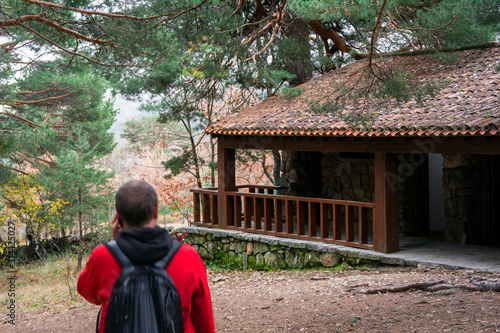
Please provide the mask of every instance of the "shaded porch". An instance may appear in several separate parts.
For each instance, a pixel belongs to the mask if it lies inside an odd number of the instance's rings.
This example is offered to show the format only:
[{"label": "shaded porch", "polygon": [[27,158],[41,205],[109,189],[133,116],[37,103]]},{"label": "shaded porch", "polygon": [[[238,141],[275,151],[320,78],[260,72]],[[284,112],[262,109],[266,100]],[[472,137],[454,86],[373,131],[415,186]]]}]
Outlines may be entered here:
[{"label": "shaded porch", "polygon": [[[423,169],[421,187],[423,202],[421,209],[424,216],[428,214],[428,207],[424,203],[428,201],[427,154],[461,154],[484,155],[487,160],[498,153],[500,137],[488,137],[404,138],[400,137],[352,138],[324,137],[230,136],[218,135],[218,188],[193,189],[195,224],[200,225],[296,239],[310,240],[371,250],[384,253],[392,253],[400,250],[398,187],[400,183],[401,175],[398,169],[398,154],[405,153],[410,154],[409,158],[419,161]],[[301,196],[287,196],[276,194],[276,187],[250,185],[236,186],[235,154],[237,149],[268,149],[325,153],[330,152],[355,152],[362,153],[371,152],[373,167],[373,198],[371,202],[341,200],[328,197],[324,198]],[[497,230],[497,214],[487,214],[490,210],[496,213],[492,204],[484,206],[485,224],[491,230]],[[486,189],[493,187],[485,176],[485,194],[490,198],[495,198]],[[318,186],[313,183],[307,184],[311,187]]]}]

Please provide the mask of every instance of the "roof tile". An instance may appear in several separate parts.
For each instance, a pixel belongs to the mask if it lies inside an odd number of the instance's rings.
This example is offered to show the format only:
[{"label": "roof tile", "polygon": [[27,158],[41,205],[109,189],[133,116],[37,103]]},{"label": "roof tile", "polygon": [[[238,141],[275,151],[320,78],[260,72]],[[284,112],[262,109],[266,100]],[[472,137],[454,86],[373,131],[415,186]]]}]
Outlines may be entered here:
[{"label": "roof tile", "polygon": [[413,100],[398,104],[373,100],[358,100],[346,104],[343,114],[361,114],[365,116],[364,122],[355,123],[345,121],[335,112],[313,112],[310,107],[311,102],[336,98],[339,93],[338,87],[351,84],[359,78],[360,69],[367,64],[362,60],[337,70],[312,79],[301,86],[303,94],[293,99],[276,96],[242,109],[238,114],[221,120],[207,129],[207,133],[230,135],[291,135],[338,136],[427,136],[466,135],[500,135],[500,73],[497,69],[500,64],[500,47],[487,49],[462,51],[457,61],[453,64],[446,63],[431,55],[423,55],[408,57],[378,58],[377,65],[395,68],[405,68],[415,75],[414,79],[419,83],[438,82],[445,85],[435,96],[420,104]]}]

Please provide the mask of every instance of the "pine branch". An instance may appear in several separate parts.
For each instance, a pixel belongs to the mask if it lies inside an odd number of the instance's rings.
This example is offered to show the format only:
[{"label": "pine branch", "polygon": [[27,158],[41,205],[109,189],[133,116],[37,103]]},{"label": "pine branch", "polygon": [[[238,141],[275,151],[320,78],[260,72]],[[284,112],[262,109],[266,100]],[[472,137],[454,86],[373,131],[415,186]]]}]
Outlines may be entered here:
[{"label": "pine branch", "polygon": [[101,36],[97,38],[90,38],[78,32],[64,27],[60,25],[55,23],[51,20],[46,18],[44,12],[36,15],[25,15],[18,18],[0,21],[0,25],[4,27],[17,26],[26,27],[21,23],[36,21],[51,27],[63,33],[74,37],[78,39],[84,40],[93,44],[115,46],[112,42],[105,40],[101,40]]}]

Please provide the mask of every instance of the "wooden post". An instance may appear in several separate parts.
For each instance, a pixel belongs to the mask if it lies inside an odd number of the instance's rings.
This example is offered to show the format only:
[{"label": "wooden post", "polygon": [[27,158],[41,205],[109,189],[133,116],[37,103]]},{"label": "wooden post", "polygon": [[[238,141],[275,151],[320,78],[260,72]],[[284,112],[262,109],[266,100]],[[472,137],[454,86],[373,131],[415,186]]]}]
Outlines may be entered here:
[{"label": "wooden post", "polygon": [[338,204],[333,204],[333,239],[336,240],[341,240],[342,236],[341,231],[341,206]]},{"label": "wooden post", "polygon": [[367,235],[368,227],[368,211],[367,207],[358,207],[359,211],[359,244],[367,244],[368,242],[368,233]]},{"label": "wooden post", "polygon": [[329,218],[328,209],[328,204],[324,203],[320,203],[320,218],[321,238],[325,239],[330,237],[329,236],[329,223],[328,216]]},{"label": "wooden post", "polygon": [[280,199],[275,199],[275,232],[277,233],[281,233],[282,231],[282,223],[283,217],[282,212],[282,200]]},{"label": "wooden post", "polygon": [[346,235],[346,241],[349,242],[354,242],[354,207],[350,205],[346,205],[345,207]]},{"label": "wooden post", "polygon": [[242,205],[241,202],[242,200],[240,196],[234,196],[234,226],[237,227],[242,227],[242,208],[241,210]]},{"label": "wooden post", "polygon": [[267,199],[267,197],[264,201],[264,229],[267,233],[268,232],[272,231],[272,216],[274,209],[274,199]]},{"label": "wooden post", "polygon": [[193,197],[194,213],[193,212],[194,218],[194,222],[196,223],[201,221],[200,204],[200,194],[198,193],[193,193]]},{"label": "wooden post", "polygon": [[[210,210],[211,216],[210,220],[212,225],[214,225],[218,224],[218,199],[217,195],[213,194],[210,194]],[[227,219],[226,221],[226,226],[227,224]]]},{"label": "wooden post", "polygon": [[321,204],[319,203],[315,203],[309,202],[308,212],[309,232],[309,237],[316,237],[316,231],[318,215],[317,213]]},{"label": "wooden post", "polygon": [[399,251],[399,238],[398,205],[397,201],[398,197],[397,184],[398,186],[398,165],[397,154],[380,152],[375,152],[375,205],[376,203],[374,218],[374,249],[379,252],[388,253]]},{"label": "wooden post", "polygon": [[219,136],[217,149],[218,151],[218,222],[219,227],[226,228],[227,224],[227,214],[234,214],[234,212],[228,212],[226,192],[231,191],[236,191],[235,178],[235,149],[228,149],[224,147],[224,138]]}]

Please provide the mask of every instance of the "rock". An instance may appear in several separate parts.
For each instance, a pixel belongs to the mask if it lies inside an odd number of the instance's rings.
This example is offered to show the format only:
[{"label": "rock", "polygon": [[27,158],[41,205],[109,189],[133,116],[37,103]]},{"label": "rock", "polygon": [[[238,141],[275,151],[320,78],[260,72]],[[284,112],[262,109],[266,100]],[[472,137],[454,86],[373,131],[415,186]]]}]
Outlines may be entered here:
[{"label": "rock", "polygon": [[248,242],[246,248],[246,254],[248,255],[252,254],[253,250],[253,244],[250,242]]},{"label": "rock", "polygon": [[268,245],[263,243],[257,243],[257,245],[258,246],[254,247],[254,252],[255,254],[260,253],[260,254],[268,252],[270,250]]},{"label": "rock", "polygon": [[334,267],[340,264],[340,259],[338,255],[333,253],[324,253],[319,256],[320,263],[325,267]]},{"label": "rock", "polygon": [[194,235],[193,234],[192,239],[193,244],[203,245],[206,241],[205,237],[204,237],[200,235]]},{"label": "rock", "polygon": [[293,260],[293,268],[301,269],[305,267],[304,262],[304,253],[300,252],[296,254]]},{"label": "rock", "polygon": [[287,264],[285,260],[285,257],[283,253],[279,253],[278,255],[277,253],[277,265],[279,269],[285,269],[287,268]]},{"label": "rock", "polygon": [[264,255],[260,254],[258,254],[254,257],[256,258],[256,263],[257,268],[265,268],[266,265],[265,264]]},{"label": "rock", "polygon": [[314,267],[319,265],[320,264],[319,255],[315,252],[309,252],[304,255],[304,266],[307,267]]},{"label": "rock", "polygon": [[207,251],[210,255],[212,257],[214,253],[215,246],[213,242],[208,242],[203,246],[205,247]]},{"label": "rock", "polygon": [[243,253],[243,243],[239,241],[236,241],[231,244],[235,253]]},{"label": "rock", "polygon": [[247,257],[247,261],[248,263],[247,267],[254,268],[258,267],[257,266],[256,264],[256,260],[255,256],[251,255],[250,255],[248,256]]},{"label": "rock", "polygon": [[236,256],[235,260],[239,261],[241,270],[242,269],[248,269],[249,266],[248,257],[245,252]]},{"label": "rock", "polygon": [[227,277],[220,276],[215,278],[211,281],[214,283],[215,283],[227,280]]},{"label": "rock", "polygon": [[467,158],[467,155],[451,154],[444,154],[443,157],[444,157],[443,162],[443,168],[457,168],[457,167],[469,165],[469,162]]},{"label": "rock", "polygon": [[274,253],[270,252],[266,252],[264,255],[264,259],[265,265],[266,266],[270,268],[278,268],[278,262],[277,255]]},{"label": "rock", "polygon": [[286,265],[289,268],[293,268],[294,266],[294,260],[295,256],[294,256],[293,252],[286,250],[285,253],[285,257],[284,257]]},{"label": "rock", "polygon": [[311,280],[328,280],[331,278],[327,277],[318,276],[314,276],[309,279]]},{"label": "rock", "polygon": [[209,253],[205,247],[200,247],[198,251],[198,253],[202,259],[211,259]]}]

